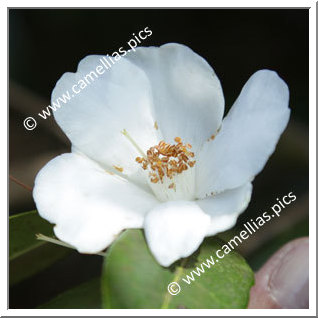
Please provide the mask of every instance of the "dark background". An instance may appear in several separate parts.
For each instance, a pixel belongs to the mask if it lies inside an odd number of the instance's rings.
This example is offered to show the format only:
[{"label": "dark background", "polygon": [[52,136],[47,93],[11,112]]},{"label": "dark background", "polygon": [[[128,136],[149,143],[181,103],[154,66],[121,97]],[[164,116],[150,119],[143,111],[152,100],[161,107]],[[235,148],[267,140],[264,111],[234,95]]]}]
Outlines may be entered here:
[{"label": "dark background", "polygon": [[293,107],[293,115],[298,116],[307,122],[308,118],[308,42],[308,10],[284,9],[279,10],[263,9],[239,9],[235,10],[213,9],[140,10],[136,9],[80,10],[37,10],[10,10],[10,77],[45,97],[49,100],[52,89],[59,77],[67,71],[76,71],[77,64],[85,56],[91,54],[110,54],[128,41],[132,35],[148,26],[153,32],[152,36],[146,39],[142,46],[159,46],[165,43],[174,42],[185,44],[207,60],[212,66],[221,80],[228,107],[238,94],[249,76],[257,70],[266,68],[276,70],[289,85],[291,93],[291,106],[302,103],[303,107]]},{"label": "dark background", "polygon": [[[34,131],[25,130],[22,123],[25,117],[34,116],[50,103],[50,94],[56,82],[64,72],[75,71],[80,60],[88,54],[110,54],[126,44],[133,34],[148,26],[154,33],[140,45],[157,46],[169,42],[184,43],[207,60],[215,70],[223,86],[227,111],[232,104],[246,81],[255,71],[265,68],[275,70],[288,84],[290,92],[291,121],[278,146],[277,150],[268,163],[265,169],[255,180],[253,196],[250,206],[240,218],[236,229],[254,215],[259,215],[275,203],[276,199],[292,191],[298,196],[294,206],[286,208],[285,215],[259,233],[256,239],[251,239],[241,251],[254,269],[258,268],[270,254],[290,239],[308,234],[308,123],[309,109],[308,100],[309,64],[308,10],[302,9],[154,9],[57,10],[10,9],[9,14],[9,40],[10,94],[9,125],[10,174],[31,187],[37,171],[49,160],[59,154],[70,150],[70,145],[52,119],[42,120]],[[72,251],[67,257],[34,276],[10,287],[10,308],[34,308],[68,289],[99,275],[102,258],[97,256],[85,256]],[[35,206],[30,193],[13,182],[10,182],[10,214],[33,210]]]}]

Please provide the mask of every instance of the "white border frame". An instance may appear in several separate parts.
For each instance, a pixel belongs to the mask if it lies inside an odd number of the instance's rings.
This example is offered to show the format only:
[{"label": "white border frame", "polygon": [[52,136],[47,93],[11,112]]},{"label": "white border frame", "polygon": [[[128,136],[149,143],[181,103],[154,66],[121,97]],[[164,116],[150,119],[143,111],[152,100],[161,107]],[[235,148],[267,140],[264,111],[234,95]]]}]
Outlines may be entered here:
[{"label": "white border frame", "polygon": [[[1,243],[1,252],[0,275],[2,283],[0,287],[0,316],[44,316],[48,315],[55,316],[103,316],[107,315],[114,316],[126,315],[135,316],[164,316],[168,315],[181,316],[266,316],[316,316],[316,3],[312,1],[276,1],[272,0],[264,1],[242,1],[228,0],[218,1],[198,0],[194,1],[184,0],[181,5],[175,0],[156,0],[151,2],[138,0],[134,2],[134,7],[141,7],[148,8],[159,7],[224,8],[309,8],[309,26],[310,30],[309,37],[309,72],[310,76],[309,89],[309,139],[309,165],[310,169],[309,184],[309,204],[310,218],[309,231],[310,235],[309,254],[310,279],[309,284],[309,309],[251,309],[247,310],[241,309],[198,309],[194,310],[184,309],[175,310],[169,309],[163,311],[159,309],[74,309],[7,309],[8,292],[7,279],[7,239],[8,235],[6,207],[8,188],[7,181],[7,173],[8,159],[2,157],[1,181],[2,199],[2,214],[0,223]],[[20,7],[22,8],[36,7],[51,8],[58,7],[91,8],[132,7],[130,0],[121,1],[111,0],[106,2],[101,0],[92,0],[88,1],[80,0],[49,0],[45,2],[37,0],[27,1],[28,7],[25,1],[6,1],[1,7],[1,42],[7,44],[8,8]],[[7,118],[8,114],[4,105],[8,105],[8,78],[6,73],[2,72],[0,90],[2,99],[1,116],[1,143],[5,148],[7,144],[8,123]],[[8,66],[7,50],[1,49],[1,59],[2,70],[6,70]]]}]

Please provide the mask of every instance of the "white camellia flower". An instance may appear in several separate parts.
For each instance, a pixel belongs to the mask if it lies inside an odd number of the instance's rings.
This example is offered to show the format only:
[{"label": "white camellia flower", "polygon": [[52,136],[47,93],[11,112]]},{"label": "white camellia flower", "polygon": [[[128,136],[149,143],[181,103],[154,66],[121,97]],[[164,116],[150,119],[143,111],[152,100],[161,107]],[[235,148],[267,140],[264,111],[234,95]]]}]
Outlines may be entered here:
[{"label": "white camellia flower", "polygon": [[[267,70],[258,71],[247,81],[238,98],[223,121],[224,99],[220,83],[214,71],[205,60],[184,45],[171,43],[159,47],[139,48],[123,57],[102,75],[62,107],[55,112],[55,119],[72,143],[72,152],[58,156],[47,164],[36,177],[33,195],[40,215],[55,225],[54,230],[57,237],[73,246],[81,253],[97,253],[109,246],[122,230],[130,228],[143,228],[151,252],[161,265],[168,266],[180,258],[189,256],[199,247],[204,238],[231,228],[250,201],[252,189],[251,181],[261,171],[276,145],[289,120],[290,111],[288,107],[289,93],[287,85],[275,72]],[[57,83],[52,94],[52,102],[97,67],[102,56],[91,55],[80,62],[76,73],[65,73]]]}]

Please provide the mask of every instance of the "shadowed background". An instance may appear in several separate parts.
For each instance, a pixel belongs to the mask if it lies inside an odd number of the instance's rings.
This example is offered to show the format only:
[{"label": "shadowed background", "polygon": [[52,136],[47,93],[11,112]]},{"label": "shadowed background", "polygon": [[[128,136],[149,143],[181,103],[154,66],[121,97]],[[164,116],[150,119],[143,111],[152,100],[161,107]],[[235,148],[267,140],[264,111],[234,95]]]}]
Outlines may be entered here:
[{"label": "shadowed background", "polygon": [[[308,76],[309,72],[308,55],[308,10],[294,9],[265,10],[243,9],[234,10],[214,9],[153,9],[43,10],[10,9],[9,14],[9,58],[10,76],[9,141],[10,175],[32,188],[35,175],[44,164],[56,155],[70,151],[70,143],[52,119],[40,120],[35,130],[27,131],[23,126],[24,118],[30,116],[37,118],[37,113],[50,104],[50,94],[56,82],[64,72],[75,71],[80,60],[88,54],[110,54],[126,44],[133,34],[147,26],[154,32],[141,45],[156,46],[169,42],[183,43],[205,58],[214,69],[221,81],[226,101],[226,111],[230,108],[246,81],[255,71],[265,68],[275,70],[288,84],[290,91],[291,120],[275,152],[262,172],[255,180],[252,200],[246,212],[241,216],[235,229],[221,235],[225,238],[233,236],[243,223],[267,210],[280,198],[292,190],[298,199],[282,212],[282,216],[267,224],[241,246],[240,250],[254,269],[259,268],[269,255],[290,239],[308,234]],[[93,280],[97,287],[98,281],[93,279],[100,275],[102,257],[81,255],[75,252],[68,252],[50,266],[10,286],[10,308],[35,308],[71,288]],[[32,210],[35,206],[30,192],[10,180],[10,215]],[[98,308],[98,294],[95,303],[83,303],[84,308]],[[52,301],[50,307],[69,308],[70,304],[65,305]]]}]

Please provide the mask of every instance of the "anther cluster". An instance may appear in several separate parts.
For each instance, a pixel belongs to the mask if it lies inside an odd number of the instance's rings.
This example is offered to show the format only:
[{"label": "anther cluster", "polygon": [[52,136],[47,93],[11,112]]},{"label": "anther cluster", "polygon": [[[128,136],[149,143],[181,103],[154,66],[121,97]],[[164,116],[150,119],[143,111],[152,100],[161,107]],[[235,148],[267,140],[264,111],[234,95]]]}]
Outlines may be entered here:
[{"label": "anther cluster", "polygon": [[[176,137],[175,140],[176,144],[170,144],[163,141],[160,141],[158,145],[151,147],[147,152],[147,157],[137,157],[136,160],[141,165],[144,170],[149,170],[150,179],[152,183],[158,183],[159,181],[163,182],[164,175],[170,179],[172,179],[176,174],[180,174],[184,171],[194,166],[196,161],[190,159],[194,159],[194,153],[189,150],[193,147],[189,144],[183,144],[183,143],[180,137]],[[174,182],[168,188],[175,188]]]}]

